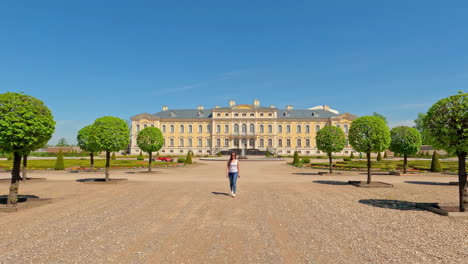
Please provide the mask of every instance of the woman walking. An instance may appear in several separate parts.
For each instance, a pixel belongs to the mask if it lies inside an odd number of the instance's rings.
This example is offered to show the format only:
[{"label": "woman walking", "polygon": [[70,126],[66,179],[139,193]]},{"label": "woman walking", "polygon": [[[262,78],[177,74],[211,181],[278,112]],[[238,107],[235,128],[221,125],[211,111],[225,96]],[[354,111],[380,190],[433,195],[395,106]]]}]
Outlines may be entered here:
[{"label": "woman walking", "polygon": [[233,197],[235,197],[236,191],[236,186],[237,178],[240,178],[239,173],[239,163],[237,158],[237,154],[233,151],[230,156],[230,158],[227,164],[226,174],[226,178],[229,178],[230,183],[231,195]]}]

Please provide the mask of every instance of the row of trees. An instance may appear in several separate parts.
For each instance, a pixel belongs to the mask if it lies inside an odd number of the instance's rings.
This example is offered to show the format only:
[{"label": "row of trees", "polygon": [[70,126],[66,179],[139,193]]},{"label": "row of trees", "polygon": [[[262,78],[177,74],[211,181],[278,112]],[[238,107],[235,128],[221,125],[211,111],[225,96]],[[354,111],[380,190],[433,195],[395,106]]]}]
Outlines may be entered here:
[{"label": "row of trees", "polygon": [[[407,170],[407,157],[418,152],[423,140],[439,149],[443,149],[450,153],[456,154],[458,158],[459,196],[460,211],[468,210],[468,195],[466,165],[466,158],[468,151],[468,94],[460,92],[457,94],[440,100],[432,106],[426,114],[420,114],[416,122],[416,128],[404,126],[395,127],[390,132],[384,119],[378,115],[360,117],[353,121],[349,130],[348,140],[354,150],[365,153],[367,157],[367,183],[371,183],[371,153],[381,152],[388,148],[392,151],[404,155],[404,174]],[[345,135],[341,129],[328,125],[317,133],[316,140],[318,149],[327,153],[330,160],[330,172],[332,172],[332,162],[331,153],[343,151],[346,139]]]}]

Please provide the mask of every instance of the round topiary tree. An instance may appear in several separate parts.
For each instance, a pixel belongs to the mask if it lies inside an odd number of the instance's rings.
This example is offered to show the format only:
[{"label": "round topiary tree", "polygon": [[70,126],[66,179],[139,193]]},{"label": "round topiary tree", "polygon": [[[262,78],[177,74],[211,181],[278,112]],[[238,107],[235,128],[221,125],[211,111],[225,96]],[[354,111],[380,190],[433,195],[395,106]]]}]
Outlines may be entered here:
[{"label": "round topiary tree", "polygon": [[84,127],[78,131],[77,138],[78,146],[83,150],[89,152],[90,156],[90,164],[91,170],[94,170],[94,154],[98,151],[98,147],[91,140],[91,133],[93,132],[92,125],[89,125]]},{"label": "round topiary tree", "polygon": [[453,153],[457,155],[458,159],[459,197],[459,202],[460,212],[468,211],[468,189],[467,182],[466,159],[468,151],[468,93],[464,93],[460,91],[458,94],[440,100],[433,105],[428,111],[423,120],[424,130],[427,132],[434,147],[445,150],[449,153]]},{"label": "round topiary tree", "polygon": [[335,152],[340,152],[343,150],[346,143],[346,136],[344,132],[340,128],[333,126],[326,126],[318,131],[316,137],[316,141],[317,149],[321,151],[326,152],[329,158],[329,172],[333,174],[333,170],[332,153]]},{"label": "round topiary tree", "polygon": [[44,105],[42,101],[30,96],[20,93],[14,93],[8,92],[0,95],[0,148],[3,151],[13,153],[13,165],[11,182],[7,206],[16,206],[18,199],[18,193],[20,178],[21,157],[28,154],[32,151],[44,146],[50,139],[55,129],[55,122],[52,114],[48,107]]},{"label": "round topiary tree", "polygon": [[390,131],[390,135],[391,141],[389,148],[391,151],[400,153],[404,155],[403,169],[403,173],[407,173],[407,159],[408,155],[416,154],[419,150],[421,145],[421,135],[417,129],[406,126],[399,126],[394,128]]},{"label": "round topiary tree", "polygon": [[390,133],[388,128],[385,122],[380,118],[373,116],[364,116],[354,120],[351,124],[348,135],[351,146],[357,151],[361,152],[365,152],[367,157],[367,164],[368,172],[367,183],[370,184],[371,182],[371,153],[380,152],[386,149],[390,142]]},{"label": "round topiary tree", "polygon": [[149,155],[148,167],[148,171],[151,172],[152,154],[152,152],[156,152],[160,150],[162,148],[164,141],[163,135],[160,129],[153,127],[147,127],[140,131],[137,136],[137,144],[141,150],[142,150],[148,153]]},{"label": "round topiary tree", "polygon": [[114,151],[119,151],[124,149],[128,147],[130,140],[130,132],[127,123],[123,120],[116,117],[107,116],[96,119],[92,126],[92,131],[90,136],[92,143],[96,145],[97,149],[100,151],[106,151],[105,180],[107,182],[109,181],[110,153]]}]

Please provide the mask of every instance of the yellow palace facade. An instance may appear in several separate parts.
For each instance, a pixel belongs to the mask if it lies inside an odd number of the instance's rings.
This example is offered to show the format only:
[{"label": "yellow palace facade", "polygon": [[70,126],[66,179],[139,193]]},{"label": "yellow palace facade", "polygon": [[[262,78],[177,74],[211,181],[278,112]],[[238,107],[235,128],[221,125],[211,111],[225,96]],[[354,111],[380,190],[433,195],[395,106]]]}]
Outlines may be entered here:
[{"label": "yellow palace facade", "polygon": [[[214,155],[221,151],[244,148],[250,150],[268,151],[273,154],[282,155],[290,155],[296,150],[302,155],[324,155],[316,149],[315,138],[316,132],[327,125],[340,127],[347,134],[351,123],[357,116],[347,113],[341,114],[325,105],[306,109],[295,109],[290,105],[283,109],[272,106],[267,107],[261,106],[259,101],[255,100],[253,104],[237,104],[231,99],[229,106],[206,109],[202,106],[198,106],[197,109],[170,109],[164,105],[161,111],[155,114],[144,113],[131,117],[131,137],[130,154],[136,154],[140,152],[136,142],[136,138],[139,131],[150,126],[159,128],[162,132],[165,140],[163,148],[159,151],[161,155],[177,155],[186,154],[190,149],[196,155]],[[349,154],[352,148],[347,144],[342,154]]]}]

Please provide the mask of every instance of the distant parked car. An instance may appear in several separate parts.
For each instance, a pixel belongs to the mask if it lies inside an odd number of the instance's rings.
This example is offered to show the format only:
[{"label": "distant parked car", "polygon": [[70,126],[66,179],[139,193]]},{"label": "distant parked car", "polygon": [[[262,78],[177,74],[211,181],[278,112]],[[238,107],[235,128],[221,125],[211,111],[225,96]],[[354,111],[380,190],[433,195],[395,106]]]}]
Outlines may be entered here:
[{"label": "distant parked car", "polygon": [[162,161],[169,162],[173,162],[173,158],[169,157],[160,157],[156,158],[156,161]]}]

